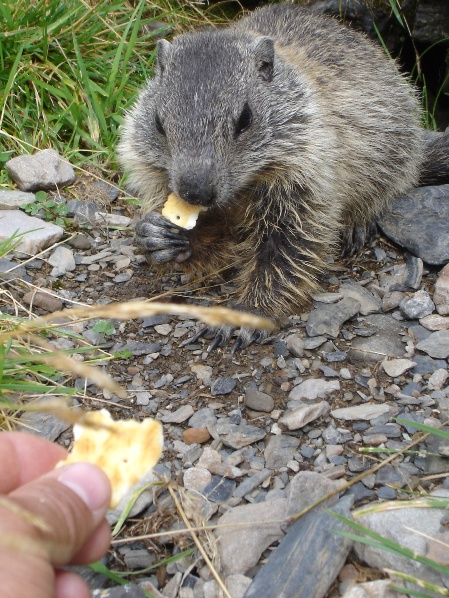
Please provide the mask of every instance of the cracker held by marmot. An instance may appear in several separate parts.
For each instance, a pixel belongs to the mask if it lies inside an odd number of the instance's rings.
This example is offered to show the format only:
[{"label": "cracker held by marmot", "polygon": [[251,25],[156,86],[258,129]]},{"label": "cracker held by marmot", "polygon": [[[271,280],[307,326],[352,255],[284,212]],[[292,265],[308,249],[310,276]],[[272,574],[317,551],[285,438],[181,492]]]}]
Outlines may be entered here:
[{"label": "cracker held by marmot", "polygon": [[[420,122],[419,103],[414,90],[398,71],[396,64],[363,35],[343,27],[331,18],[311,14],[305,9],[286,4],[261,8],[229,28],[201,30],[158,42],[157,70],[126,117],[119,153],[124,168],[128,172],[130,189],[143,198],[143,218],[136,226],[138,244],[145,249],[153,263],[182,262],[198,273],[237,266],[237,306],[280,319],[305,302],[309,293],[318,287],[320,274],[326,270],[326,258],[335,254],[342,239],[348,244],[360,244],[360,236],[389,203],[392,198],[423,182],[449,180],[449,159],[427,158]],[[168,195],[173,192],[187,202],[207,207],[192,230],[175,229],[160,213]],[[243,347],[255,338],[249,331],[242,330],[236,344]],[[228,329],[218,332],[214,345],[226,343],[232,330]],[[439,163],[440,171],[431,173],[433,163]]]}]

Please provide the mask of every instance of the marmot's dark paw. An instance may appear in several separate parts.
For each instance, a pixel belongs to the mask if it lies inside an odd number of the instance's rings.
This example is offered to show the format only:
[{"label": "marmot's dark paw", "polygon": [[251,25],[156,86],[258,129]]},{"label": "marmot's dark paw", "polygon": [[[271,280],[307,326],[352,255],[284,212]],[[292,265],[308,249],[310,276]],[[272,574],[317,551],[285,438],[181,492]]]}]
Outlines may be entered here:
[{"label": "marmot's dark paw", "polygon": [[231,353],[233,354],[242,349],[246,348],[254,343],[263,343],[268,340],[269,334],[266,330],[256,330],[244,327],[237,330],[236,328],[230,325],[224,325],[220,327],[203,327],[191,338],[181,343],[180,347],[192,344],[202,337],[213,340],[206,351],[210,352],[219,347],[225,347],[229,342],[232,336],[236,336],[231,348]]},{"label": "marmot's dark paw", "polygon": [[374,240],[377,230],[377,226],[375,222],[370,222],[365,224],[348,227],[343,231],[341,240],[342,246],[342,256],[352,256],[359,252],[365,244],[370,245]]},{"label": "marmot's dark paw", "polygon": [[161,215],[155,212],[148,212],[144,218],[137,223],[135,228],[136,234],[136,241],[139,246],[145,250],[146,254],[153,263],[158,264],[162,264],[171,261],[183,262],[191,256],[191,249],[188,237],[185,230],[173,224]]}]

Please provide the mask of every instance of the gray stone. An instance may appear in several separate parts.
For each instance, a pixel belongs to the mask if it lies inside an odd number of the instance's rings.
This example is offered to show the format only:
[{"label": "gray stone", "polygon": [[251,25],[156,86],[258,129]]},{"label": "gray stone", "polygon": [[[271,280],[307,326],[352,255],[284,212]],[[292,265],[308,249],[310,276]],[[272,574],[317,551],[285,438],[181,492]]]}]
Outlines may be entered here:
[{"label": "gray stone", "polygon": [[107,589],[96,589],[92,591],[92,598],[145,598],[148,596],[141,587],[133,583],[128,584],[123,586],[118,586]]},{"label": "gray stone", "polygon": [[266,433],[263,429],[250,425],[237,425],[231,424],[233,430],[222,436],[221,439],[225,445],[238,449],[263,439],[266,435]]},{"label": "gray stone", "polygon": [[202,492],[205,487],[211,482],[212,478],[212,474],[206,469],[202,467],[193,467],[188,469],[184,472],[183,479],[183,484],[185,489],[194,491],[198,492]]},{"label": "gray stone", "polygon": [[302,357],[304,353],[304,341],[300,334],[294,332],[285,338],[285,344],[291,354],[295,357]]},{"label": "gray stone", "polygon": [[127,349],[135,356],[145,355],[160,352],[162,347],[159,342],[149,343],[142,342],[142,341],[129,340],[125,343],[118,343],[112,348],[111,352],[114,353],[118,352],[122,352]]},{"label": "gray stone", "polygon": [[427,263],[433,265],[440,265],[449,261],[449,184],[431,187],[423,187],[411,190],[408,194],[397,198],[392,202],[391,207],[377,222],[385,235],[401,246],[404,247]]},{"label": "gray stone", "polygon": [[446,361],[439,359],[440,360],[432,359],[430,356],[418,354],[415,354],[413,360],[417,363],[411,371],[413,373],[417,373],[423,376],[427,374],[432,373],[438,369],[447,367]]},{"label": "gray stone", "polygon": [[164,416],[160,419],[164,423],[182,423],[188,419],[192,416],[194,412],[192,406],[190,404],[182,406],[174,412]]},{"label": "gray stone", "polygon": [[36,202],[36,198],[34,194],[25,192],[8,190],[0,190],[0,210],[10,210],[17,209],[24,205]]},{"label": "gray stone", "polygon": [[311,400],[315,400],[318,398],[324,398],[333,392],[340,391],[340,384],[338,380],[332,380],[328,381],[323,379],[318,379],[312,378],[302,382],[293,388],[289,395],[290,400],[304,399]]},{"label": "gray stone", "polygon": [[[409,507],[400,509],[378,511],[359,515],[357,519],[358,523],[391,540],[423,556],[431,556],[433,551],[437,549],[439,540],[444,542],[444,535],[441,531],[441,519],[446,510],[441,508]],[[396,556],[392,568],[391,553],[357,542],[354,547],[357,555],[360,559],[376,569],[391,568],[441,586],[444,584],[440,573],[414,560]],[[449,497],[449,491],[442,489],[431,492],[431,496]]]},{"label": "gray stone", "polygon": [[246,407],[255,411],[258,411],[270,413],[274,408],[274,402],[273,398],[269,395],[258,390],[255,383],[249,383],[245,389],[245,403]]},{"label": "gray stone", "polygon": [[[322,474],[310,471],[303,471],[296,474],[292,479],[287,489],[287,497],[288,501],[287,516],[291,517],[301,512],[310,505],[337,489],[344,485],[343,481],[332,480]],[[327,508],[335,504],[338,500],[338,493],[327,499],[321,504],[321,508]]]},{"label": "gray stone", "polygon": [[237,498],[242,498],[246,495],[251,492],[271,476],[272,473],[270,469],[264,469],[250,477],[246,477],[238,487],[234,490],[233,496]]},{"label": "gray stone", "polygon": [[274,542],[278,540],[283,534],[280,523],[267,523],[261,526],[259,522],[282,521],[285,517],[287,503],[286,498],[272,501],[255,504],[249,504],[232,508],[217,520],[218,529],[214,533],[217,537],[221,565],[225,575],[244,574],[252,567],[257,564],[263,552]]},{"label": "gray stone", "polygon": [[423,290],[419,290],[410,298],[405,298],[400,302],[399,307],[401,312],[406,318],[413,319],[418,319],[429,315],[435,310],[435,305],[431,299],[427,291]]},{"label": "gray stone", "polygon": [[449,265],[446,265],[440,272],[435,285],[434,300],[437,307],[438,314],[444,316],[449,314]]},{"label": "gray stone", "polygon": [[226,503],[233,493],[236,486],[236,482],[230,479],[224,478],[220,476],[214,475],[209,483],[203,488],[202,493],[206,499],[213,502],[222,503]]},{"label": "gray stone", "polygon": [[311,337],[321,336],[325,336],[333,338],[337,338],[339,334],[341,326],[349,319],[357,314],[360,309],[360,302],[350,297],[345,297],[336,304],[324,305],[312,311],[309,316],[306,325],[307,334]]},{"label": "gray stone", "polygon": [[201,382],[206,385],[210,385],[213,372],[213,367],[200,364],[195,364],[190,366],[190,368]]},{"label": "gray stone", "polygon": [[4,258],[0,258],[0,280],[4,281],[9,280],[18,279],[31,281],[30,277],[26,274],[26,270],[24,266],[21,266],[19,262],[14,261]]},{"label": "gray stone", "polygon": [[436,331],[445,329],[449,329],[449,317],[445,317],[438,314],[432,314],[420,319],[419,321],[422,326],[431,331]]},{"label": "gray stone", "polygon": [[188,426],[194,428],[205,428],[209,425],[214,425],[217,420],[217,418],[213,409],[209,407],[205,407],[195,412],[191,417],[188,422]]},{"label": "gray stone", "polygon": [[434,358],[446,359],[449,355],[449,330],[441,330],[431,334],[428,338],[420,342],[416,346],[417,349],[426,353]]},{"label": "gray stone", "polygon": [[306,338],[304,340],[304,349],[307,350],[313,350],[317,348],[327,341],[327,338],[324,336],[316,336],[318,337]]},{"label": "gray stone", "polygon": [[245,576],[240,574],[226,576],[226,587],[229,593],[232,598],[243,598],[246,591],[251,583],[251,578]]},{"label": "gray stone", "polygon": [[36,435],[51,441],[55,441],[62,433],[70,427],[70,424],[48,413],[42,412],[29,412],[25,411],[20,417],[17,427],[19,430]]},{"label": "gray stone", "polygon": [[146,549],[132,549],[125,553],[123,558],[128,569],[143,569],[149,567],[153,565],[156,559],[155,554],[150,552]]},{"label": "gray stone", "polygon": [[408,287],[418,291],[421,285],[424,266],[423,267],[423,262],[421,259],[410,254],[407,254],[406,259],[407,275],[404,284]]},{"label": "gray stone", "polygon": [[76,269],[75,259],[72,250],[66,247],[62,246],[58,246],[51,255],[48,259],[48,263],[53,266],[53,270],[51,274],[56,277],[63,276],[66,272],[70,272]]},{"label": "gray stone", "polygon": [[[344,592],[342,598],[401,598],[404,594],[400,594],[394,590],[390,589],[392,581],[386,578],[385,580],[379,580],[353,585]],[[395,585],[400,585],[397,581]]]},{"label": "gray stone", "polygon": [[346,421],[359,420],[371,420],[390,411],[390,405],[383,403],[380,404],[376,403],[368,403],[349,407],[336,409],[331,412],[331,416],[337,419],[341,419]]},{"label": "gray stone", "polygon": [[212,396],[220,396],[224,395],[229,394],[233,391],[238,381],[234,378],[228,377],[218,377],[212,384],[211,388],[211,392]]},{"label": "gray stone", "polygon": [[322,432],[323,441],[327,444],[343,444],[353,439],[352,433],[347,430],[340,428],[337,429],[332,423]]},{"label": "gray stone", "polygon": [[267,467],[275,470],[280,468],[286,466],[288,462],[292,460],[299,444],[299,439],[290,436],[282,435],[275,435],[270,437],[264,452],[265,459]]},{"label": "gray stone", "polygon": [[75,173],[72,167],[67,160],[60,156],[56,150],[51,149],[47,149],[38,152],[33,155],[25,155],[19,156],[8,161],[5,165],[7,172],[22,191],[34,191],[60,188],[73,183],[75,180]]},{"label": "gray stone", "polygon": [[282,417],[280,418],[278,423],[280,428],[284,430],[295,430],[303,427],[312,421],[325,416],[330,412],[330,406],[326,401],[322,401],[317,404],[303,404],[298,406],[291,410],[286,411]]},{"label": "gray stone", "polygon": [[361,285],[357,283],[345,283],[339,287],[339,293],[344,297],[350,297],[360,302],[360,313],[363,315],[368,315],[373,313],[377,313],[381,311],[382,304],[381,300]]},{"label": "gray stone", "polygon": [[416,362],[412,361],[408,359],[394,359],[390,360],[385,360],[381,363],[384,370],[389,376],[394,377],[400,376],[410,369],[416,365]]},{"label": "gray stone", "polygon": [[72,199],[67,202],[67,215],[74,218],[75,222],[82,224],[89,223],[94,223],[96,219],[96,214],[101,212],[101,207],[94,202]]},{"label": "gray stone", "polygon": [[322,509],[314,509],[293,523],[275,550],[271,552],[266,563],[259,569],[244,598],[259,598],[263,596],[275,596],[285,598],[323,598],[339,573],[353,544],[353,540],[335,533],[335,531],[349,531],[348,526],[340,520],[332,516],[332,511],[349,518],[353,498],[347,495],[330,509],[330,513]]},{"label": "gray stone", "polygon": [[404,354],[404,346],[399,336],[402,331],[401,325],[395,319],[388,315],[380,314],[374,314],[366,317],[365,322],[378,330],[374,335],[367,337],[361,337],[353,339],[351,347],[348,353],[348,358],[352,361],[359,361],[376,362],[381,361],[386,357],[402,357]]},{"label": "gray stone", "polygon": [[29,216],[19,210],[2,210],[0,213],[0,242],[10,238],[15,234],[22,235],[17,237],[18,241],[15,251],[30,255],[35,255],[44,249],[57,242],[63,236],[64,232],[62,228],[52,223],[44,221],[38,218]]}]

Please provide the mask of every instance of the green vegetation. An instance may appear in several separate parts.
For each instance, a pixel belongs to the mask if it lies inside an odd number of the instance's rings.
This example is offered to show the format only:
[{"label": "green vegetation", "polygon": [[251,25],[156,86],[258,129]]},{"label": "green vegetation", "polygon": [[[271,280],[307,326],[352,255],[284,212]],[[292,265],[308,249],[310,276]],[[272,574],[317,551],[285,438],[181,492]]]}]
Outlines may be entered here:
[{"label": "green vegetation", "polygon": [[[179,30],[208,20],[205,13],[189,3],[161,1],[156,4],[143,0],[128,2],[124,0],[68,0],[64,3],[57,0],[4,0],[0,5],[0,166],[16,154],[53,147],[78,167],[87,163],[103,169],[115,170],[113,158],[119,127],[124,113],[147,77],[151,74],[156,40],[174,29]],[[3,178],[0,183],[7,181],[4,171]]]}]

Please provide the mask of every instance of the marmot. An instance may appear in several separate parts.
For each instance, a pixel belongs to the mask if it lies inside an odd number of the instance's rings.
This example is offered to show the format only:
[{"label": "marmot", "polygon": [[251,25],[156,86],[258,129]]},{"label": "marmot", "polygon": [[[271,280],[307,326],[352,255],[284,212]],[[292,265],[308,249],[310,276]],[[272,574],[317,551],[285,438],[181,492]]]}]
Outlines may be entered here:
[{"label": "marmot", "polygon": [[[423,182],[449,179],[449,159],[445,159],[438,173],[431,172],[436,156],[427,159],[427,171],[423,171],[426,147],[421,128],[419,103],[416,92],[398,70],[397,65],[362,34],[346,28],[330,17],[318,16],[291,4],[262,7],[228,28],[199,30],[175,37],[174,42],[158,41],[156,72],[125,119],[118,155],[129,177],[129,189],[143,198],[143,219],[136,225],[137,243],[144,248],[153,263],[183,262],[196,272],[219,271],[232,266],[237,267],[237,306],[280,320],[306,301],[308,294],[319,286],[320,274],[327,269],[327,257],[334,255],[342,239],[347,245],[363,243],[364,231],[396,196]],[[159,213],[170,192],[190,203],[207,206],[192,231],[177,229]],[[242,330],[237,340],[237,347],[245,346],[255,339],[252,331]],[[229,327],[218,332],[213,345],[226,344],[232,331]]]}]

